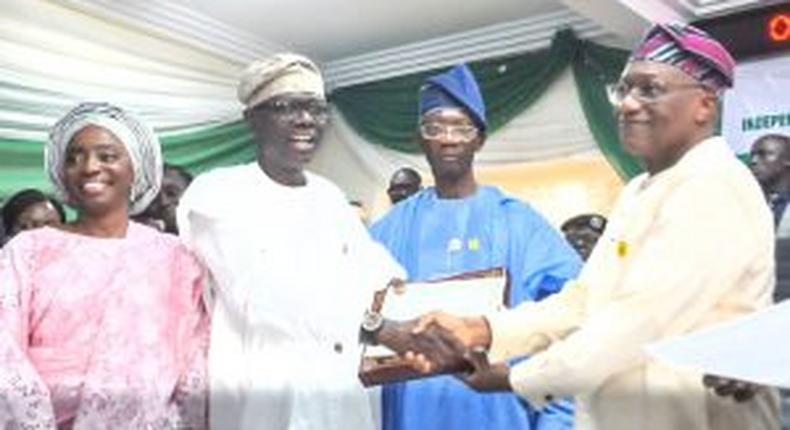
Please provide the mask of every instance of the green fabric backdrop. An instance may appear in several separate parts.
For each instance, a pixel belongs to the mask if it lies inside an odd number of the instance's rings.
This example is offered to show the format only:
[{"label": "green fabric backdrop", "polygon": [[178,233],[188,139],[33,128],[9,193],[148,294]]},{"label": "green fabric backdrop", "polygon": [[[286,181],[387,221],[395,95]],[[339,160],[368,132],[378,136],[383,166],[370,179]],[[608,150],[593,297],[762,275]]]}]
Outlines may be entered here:
[{"label": "green fabric backdrop", "polygon": [[[581,104],[591,132],[602,152],[622,178],[628,179],[641,171],[639,163],[620,148],[612,107],[606,99],[605,84],[616,81],[627,59],[627,51],[606,47],[578,39],[570,29],[557,32],[549,49],[502,58],[474,62],[469,64],[479,81],[486,104],[491,134],[522,112],[543,95],[547,88],[566,67],[572,66]],[[355,131],[371,142],[400,151],[416,153],[420,150],[414,139],[417,117],[417,97],[419,88],[425,78],[443,70],[436,69],[390,79],[341,88],[332,93],[332,101]]]}]

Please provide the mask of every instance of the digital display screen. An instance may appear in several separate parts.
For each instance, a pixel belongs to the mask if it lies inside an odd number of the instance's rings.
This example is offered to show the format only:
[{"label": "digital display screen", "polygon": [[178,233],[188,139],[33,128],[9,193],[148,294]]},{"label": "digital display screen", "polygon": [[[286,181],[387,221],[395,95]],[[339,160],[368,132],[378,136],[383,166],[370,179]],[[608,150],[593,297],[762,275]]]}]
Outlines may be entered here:
[{"label": "digital display screen", "polygon": [[766,55],[774,55],[782,51],[790,51],[790,5],[782,4],[754,10],[747,11],[695,22],[694,24],[706,31],[723,44],[736,59],[741,59]]}]

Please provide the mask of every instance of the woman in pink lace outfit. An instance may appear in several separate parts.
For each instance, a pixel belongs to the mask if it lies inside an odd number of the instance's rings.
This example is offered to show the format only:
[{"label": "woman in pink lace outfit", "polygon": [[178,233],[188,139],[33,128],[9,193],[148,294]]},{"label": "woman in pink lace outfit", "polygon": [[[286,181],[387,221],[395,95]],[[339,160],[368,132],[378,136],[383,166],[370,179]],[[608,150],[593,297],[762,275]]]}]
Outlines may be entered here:
[{"label": "woman in pink lace outfit", "polygon": [[207,313],[201,298],[204,271],[176,238],[129,221],[129,215],[142,211],[156,194],[161,180],[161,159],[159,143],[152,131],[122,109],[103,103],[80,104],[52,128],[46,154],[47,169],[60,195],[79,212],[77,220],[60,228],[46,227],[17,235],[0,253],[0,428],[45,429],[138,429],[205,428],[205,348],[207,344]]}]

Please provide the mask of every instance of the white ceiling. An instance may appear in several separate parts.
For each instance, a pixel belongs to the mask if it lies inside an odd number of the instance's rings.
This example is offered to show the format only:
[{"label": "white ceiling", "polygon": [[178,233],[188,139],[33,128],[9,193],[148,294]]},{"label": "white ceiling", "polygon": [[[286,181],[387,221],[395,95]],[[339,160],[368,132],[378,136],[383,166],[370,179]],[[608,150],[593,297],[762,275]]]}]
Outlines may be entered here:
[{"label": "white ceiling", "polygon": [[327,75],[330,86],[343,86],[456,63],[511,54],[548,46],[556,29],[571,27],[582,37],[625,47],[632,46],[651,22],[674,20],[687,21],[780,2],[783,0],[398,0],[62,0],[50,0],[154,30],[163,31],[182,41],[225,57],[239,64],[282,50],[293,50],[307,55],[321,63]]},{"label": "white ceiling", "polygon": [[[327,62],[502,23],[516,21],[570,9],[594,21],[602,14],[615,13],[622,20],[629,20],[628,15],[635,13],[647,21],[678,19],[686,21],[777,2],[779,0],[418,0],[256,0],[170,0],[250,34],[259,39],[276,42],[289,49],[308,54],[320,61]],[[634,28],[637,34],[618,34],[626,40],[638,36],[642,28]]]},{"label": "white ceiling", "polygon": [[377,0],[258,0],[174,0],[261,39],[278,42],[293,50],[306,53],[324,62],[420,41],[472,29],[562,10],[564,6],[557,0],[487,0],[483,1],[457,0],[399,0],[395,1]]}]

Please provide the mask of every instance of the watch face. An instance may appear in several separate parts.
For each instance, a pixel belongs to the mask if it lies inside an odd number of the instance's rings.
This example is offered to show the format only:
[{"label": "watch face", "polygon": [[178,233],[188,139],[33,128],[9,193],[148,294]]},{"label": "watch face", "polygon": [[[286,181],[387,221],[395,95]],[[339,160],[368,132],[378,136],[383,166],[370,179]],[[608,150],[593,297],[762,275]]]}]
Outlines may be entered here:
[{"label": "watch face", "polygon": [[370,311],[366,311],[363,318],[362,324],[362,328],[368,331],[375,331],[382,325],[383,319],[380,313]]}]

